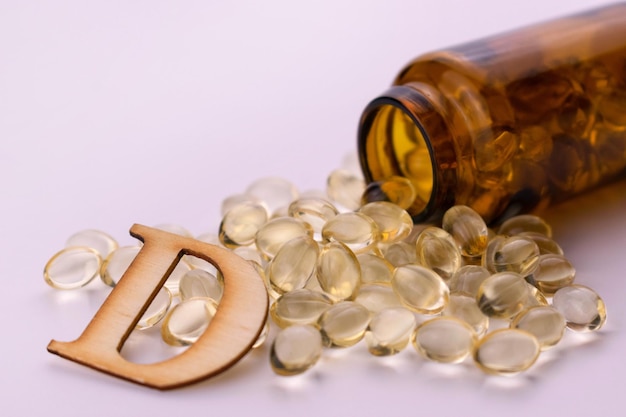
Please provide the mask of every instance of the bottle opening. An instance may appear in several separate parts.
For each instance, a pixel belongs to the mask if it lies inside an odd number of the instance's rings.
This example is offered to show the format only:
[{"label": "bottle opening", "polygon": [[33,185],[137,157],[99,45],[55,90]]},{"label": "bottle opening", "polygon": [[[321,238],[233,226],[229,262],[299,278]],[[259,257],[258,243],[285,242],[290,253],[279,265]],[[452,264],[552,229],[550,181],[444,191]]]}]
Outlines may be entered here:
[{"label": "bottle opening", "polygon": [[426,134],[419,123],[402,104],[386,98],[380,98],[371,103],[365,111],[359,134],[359,152],[363,171],[367,181],[376,181],[395,175],[403,176],[410,180],[416,189],[416,198],[413,204],[408,210],[416,220],[427,217],[430,211],[435,180],[432,153]]}]

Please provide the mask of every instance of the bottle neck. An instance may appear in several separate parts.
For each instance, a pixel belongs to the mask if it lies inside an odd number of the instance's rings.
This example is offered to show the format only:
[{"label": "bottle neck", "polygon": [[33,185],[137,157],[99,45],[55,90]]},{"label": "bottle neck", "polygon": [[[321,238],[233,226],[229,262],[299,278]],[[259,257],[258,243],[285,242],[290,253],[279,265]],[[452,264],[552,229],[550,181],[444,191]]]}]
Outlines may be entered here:
[{"label": "bottle neck", "polygon": [[417,196],[409,211],[415,221],[423,221],[439,216],[454,203],[457,181],[457,162],[452,137],[443,114],[443,98],[429,85],[421,83],[410,83],[392,87],[369,104],[364,111],[360,123],[358,135],[358,147],[361,165],[366,181],[376,181],[396,175],[408,178],[414,185]]}]

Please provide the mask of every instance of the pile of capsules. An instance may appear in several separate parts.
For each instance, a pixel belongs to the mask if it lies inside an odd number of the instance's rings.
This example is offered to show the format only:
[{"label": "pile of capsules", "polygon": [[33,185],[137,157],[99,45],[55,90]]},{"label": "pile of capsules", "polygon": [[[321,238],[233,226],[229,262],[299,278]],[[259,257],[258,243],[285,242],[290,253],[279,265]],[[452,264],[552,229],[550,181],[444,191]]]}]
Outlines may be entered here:
[{"label": "pile of capsules", "polygon": [[[266,341],[270,322],[279,328],[270,346],[270,367],[279,375],[296,375],[314,366],[326,348],[347,348],[363,340],[371,354],[378,356],[395,355],[410,344],[426,359],[444,363],[457,363],[472,359],[479,368],[490,374],[510,375],[529,369],[541,352],[558,344],[567,328],[578,333],[598,330],[607,319],[603,300],[589,287],[574,284],[575,270],[551,235],[551,227],[535,215],[514,216],[500,225],[496,233],[468,206],[454,206],[445,213],[440,227],[428,224],[414,225],[407,210],[416,194],[409,180],[397,176],[365,185],[362,177],[348,170],[335,170],[328,179],[326,192],[299,193],[293,184],[281,178],[265,178],[252,183],[245,192],[223,200],[220,231],[196,236],[200,240],[225,247],[252,263],[265,282],[270,299],[270,316],[255,348]],[[162,338],[168,345],[183,346],[193,344],[210,323],[222,297],[223,279],[218,269],[205,261],[185,254],[137,325],[138,331],[160,325]],[[113,288],[140,249],[140,245],[119,247],[113,238],[97,230],[84,230],[70,237],[65,248],[52,257],[43,270],[46,283],[57,289],[81,288],[98,276]],[[163,225],[155,227],[192,237],[183,227]]]}]

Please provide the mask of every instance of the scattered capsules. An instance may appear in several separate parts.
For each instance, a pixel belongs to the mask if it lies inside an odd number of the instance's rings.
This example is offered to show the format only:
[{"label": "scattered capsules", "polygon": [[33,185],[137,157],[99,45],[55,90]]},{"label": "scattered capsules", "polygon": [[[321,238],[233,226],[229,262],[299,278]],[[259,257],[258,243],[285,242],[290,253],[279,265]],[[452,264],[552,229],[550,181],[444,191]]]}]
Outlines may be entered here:
[{"label": "scattered capsules", "polygon": [[[365,187],[361,178],[348,171],[338,170],[329,177],[326,195],[301,193],[289,182],[272,176],[255,182],[244,193],[227,198],[223,204],[223,218],[218,231],[198,235],[199,240],[227,248],[250,262],[264,281],[271,299],[269,317],[254,347],[264,344],[271,321],[280,329],[270,345],[271,370],[280,375],[299,375],[315,365],[325,349],[349,348],[364,339],[368,350],[374,356],[396,355],[410,344],[427,360],[448,363],[464,362],[471,357],[478,368],[489,374],[508,375],[524,371],[533,365],[541,351],[552,348],[563,338],[566,329],[582,332],[599,330],[607,319],[604,302],[592,289],[574,283],[575,270],[553,238],[551,228],[543,219],[532,215],[515,216],[504,222],[495,235],[476,212],[465,206],[454,206],[445,213],[441,227],[413,224],[406,210],[415,197],[411,183],[396,176]],[[185,254],[136,325],[137,330],[160,326],[162,341],[173,346],[191,345],[206,329],[219,308],[224,284],[220,271],[208,262]],[[109,287],[114,287],[139,251],[141,246],[120,247],[111,236],[96,230],[84,230],[69,237],[65,249],[54,255],[44,268],[44,280],[56,289],[73,289],[89,285],[98,275]],[[161,225],[162,230],[189,236],[189,231],[177,225]],[[521,133],[521,143],[530,147],[529,139]]]}]

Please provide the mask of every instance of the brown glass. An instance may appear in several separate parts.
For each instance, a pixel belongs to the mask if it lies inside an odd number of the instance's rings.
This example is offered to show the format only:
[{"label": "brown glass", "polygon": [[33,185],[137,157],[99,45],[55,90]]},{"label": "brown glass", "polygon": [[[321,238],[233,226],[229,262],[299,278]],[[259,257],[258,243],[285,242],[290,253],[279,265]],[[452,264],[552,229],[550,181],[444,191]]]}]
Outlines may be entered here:
[{"label": "brown glass", "polygon": [[409,210],[416,221],[439,215],[453,204],[463,204],[475,208],[488,222],[519,213],[534,211],[623,175],[626,170],[626,3],[619,3],[424,55],[416,59],[400,72],[390,89],[367,106],[361,119],[358,137],[359,154],[366,180],[375,181],[394,175],[406,176],[415,184],[418,197]]}]

